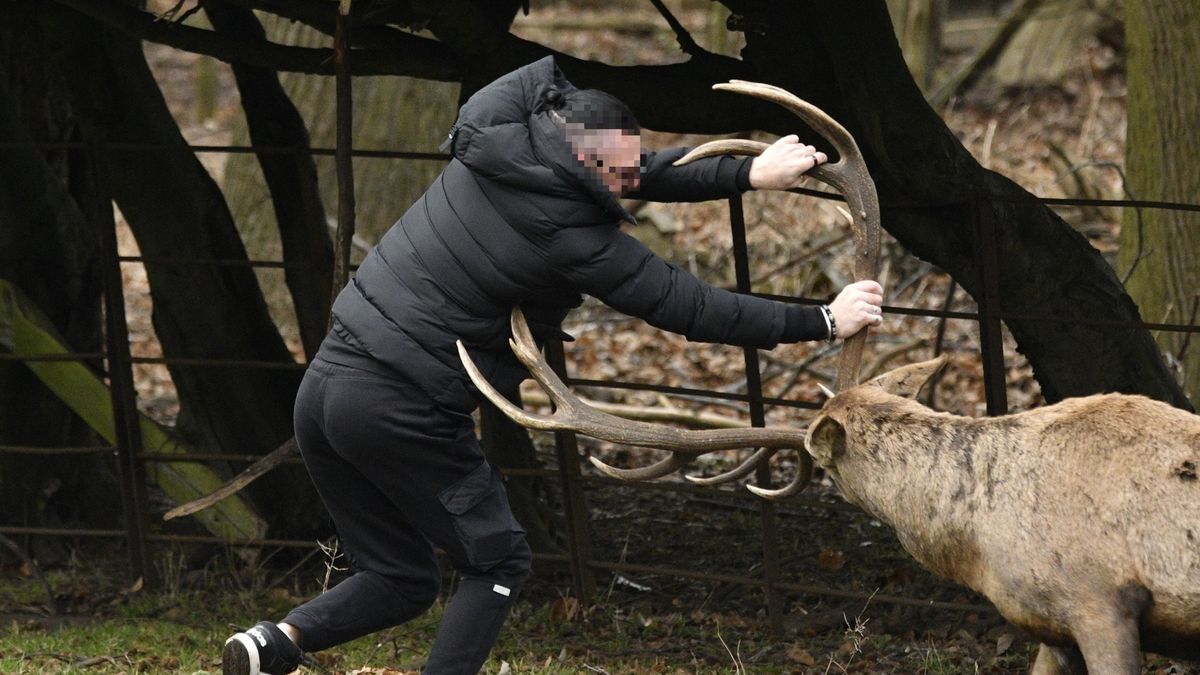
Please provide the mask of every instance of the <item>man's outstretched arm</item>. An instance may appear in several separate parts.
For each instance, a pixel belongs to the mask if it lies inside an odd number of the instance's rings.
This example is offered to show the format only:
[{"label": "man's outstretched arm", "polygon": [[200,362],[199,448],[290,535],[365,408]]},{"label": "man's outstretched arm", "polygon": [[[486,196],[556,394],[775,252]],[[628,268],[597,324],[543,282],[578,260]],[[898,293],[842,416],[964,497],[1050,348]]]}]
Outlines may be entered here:
[{"label": "man's outstretched arm", "polygon": [[798,186],[804,174],[815,166],[828,160],[825,153],[817,151],[813,146],[800,143],[797,136],[789,135],[779,139],[755,158],[736,157],[728,155],[701,159],[682,166],[673,166],[674,162],[683,156],[691,148],[674,148],[660,152],[644,153],[641,180],[638,189],[625,195],[629,198],[665,202],[693,202],[724,198],[752,189],[788,189]]}]

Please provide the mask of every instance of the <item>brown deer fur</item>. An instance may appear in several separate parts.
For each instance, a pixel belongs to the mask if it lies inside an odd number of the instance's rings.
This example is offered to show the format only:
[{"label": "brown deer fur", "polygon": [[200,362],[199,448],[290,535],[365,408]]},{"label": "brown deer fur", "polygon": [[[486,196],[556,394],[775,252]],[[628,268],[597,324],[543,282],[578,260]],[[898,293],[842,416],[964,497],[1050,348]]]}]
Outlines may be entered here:
[{"label": "brown deer fur", "polygon": [[1141,649],[1191,660],[1200,656],[1200,416],[1139,396],[1111,394],[1069,399],[1057,404],[1007,416],[977,419],[933,411],[912,399],[945,360],[940,359],[903,367],[831,397],[810,426],[804,443],[817,464],[827,470],[846,498],[893,527],[904,547],[929,570],[986,594],[1006,619],[1043,641],[1032,672],[1038,675],[1065,673],[1133,675],[1141,672]]}]

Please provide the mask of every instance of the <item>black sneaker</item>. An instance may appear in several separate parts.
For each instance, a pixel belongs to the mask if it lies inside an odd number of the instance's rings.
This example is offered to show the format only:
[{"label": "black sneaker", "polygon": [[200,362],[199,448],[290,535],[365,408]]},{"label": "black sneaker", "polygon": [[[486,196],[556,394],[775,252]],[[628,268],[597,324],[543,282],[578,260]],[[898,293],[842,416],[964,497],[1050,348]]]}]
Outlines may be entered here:
[{"label": "black sneaker", "polygon": [[253,627],[233,635],[225,643],[222,655],[223,675],[287,675],[298,668],[302,659],[302,653],[296,644],[274,623],[267,621],[261,621]]}]

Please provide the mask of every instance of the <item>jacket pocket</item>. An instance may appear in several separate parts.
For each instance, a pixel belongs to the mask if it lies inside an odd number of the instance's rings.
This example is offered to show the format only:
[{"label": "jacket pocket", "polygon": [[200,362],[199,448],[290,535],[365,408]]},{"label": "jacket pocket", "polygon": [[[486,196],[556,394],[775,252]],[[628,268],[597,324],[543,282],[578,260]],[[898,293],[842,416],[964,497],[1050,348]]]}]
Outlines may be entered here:
[{"label": "jacket pocket", "polygon": [[523,532],[511,512],[504,487],[498,471],[485,461],[458,482],[442,491],[437,498],[451,516],[458,538],[465,550],[467,561],[475,570],[487,571],[512,554],[517,535]]}]

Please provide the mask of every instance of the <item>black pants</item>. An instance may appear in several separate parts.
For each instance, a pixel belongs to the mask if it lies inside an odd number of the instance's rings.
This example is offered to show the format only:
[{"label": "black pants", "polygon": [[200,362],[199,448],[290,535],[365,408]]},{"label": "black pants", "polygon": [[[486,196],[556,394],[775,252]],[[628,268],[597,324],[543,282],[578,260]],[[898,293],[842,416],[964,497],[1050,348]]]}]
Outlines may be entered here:
[{"label": "black pants", "polygon": [[283,620],[299,629],[301,648],[317,651],[406,621],[424,612],[438,596],[440,575],[433,547],[442,549],[463,578],[443,617],[424,672],[432,675],[477,673],[492,647],[517,592],[529,573],[531,555],[522,529],[513,517],[499,475],[483,458],[470,415],[443,409],[414,385],[381,369],[364,369],[326,361],[318,356],[309,366],[298,393],[295,409],[295,434],[304,462],[333,521],[356,574],[295,610]]}]

